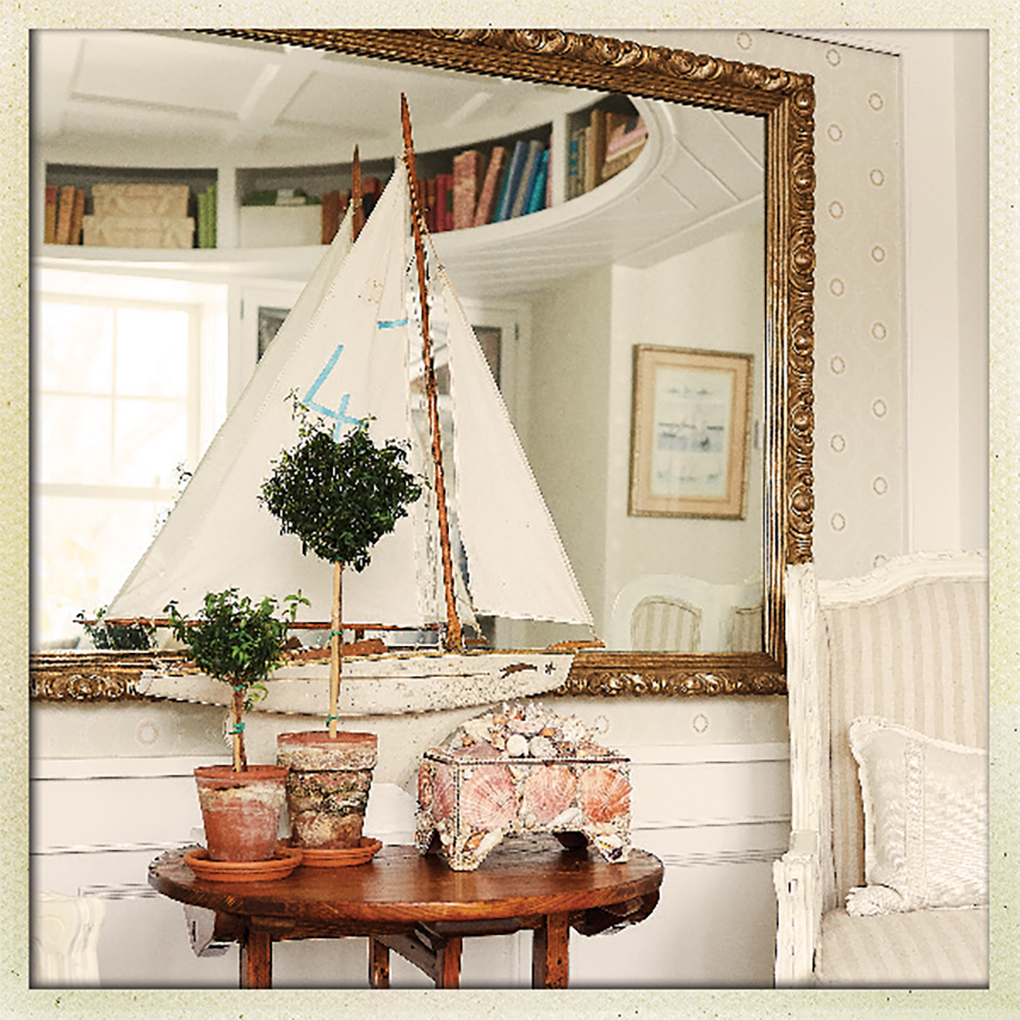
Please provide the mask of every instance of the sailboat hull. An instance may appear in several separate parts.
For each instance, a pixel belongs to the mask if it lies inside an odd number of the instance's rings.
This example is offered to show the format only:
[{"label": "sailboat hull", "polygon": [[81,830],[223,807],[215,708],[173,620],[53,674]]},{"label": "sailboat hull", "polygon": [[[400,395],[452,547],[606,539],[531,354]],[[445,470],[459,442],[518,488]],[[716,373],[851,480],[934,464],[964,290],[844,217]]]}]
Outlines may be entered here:
[{"label": "sailboat hull", "polygon": [[[484,651],[457,653],[398,653],[348,658],[343,661],[339,708],[343,715],[402,715],[485,705],[550,692],[565,683],[575,654],[571,651],[525,651]],[[319,660],[309,663],[280,667],[266,684],[266,696],[255,705],[256,711],[326,718],[329,711],[329,661]],[[230,700],[230,687],[204,674],[151,671],[144,671],[138,682],[139,694],[170,700],[227,706]]]}]

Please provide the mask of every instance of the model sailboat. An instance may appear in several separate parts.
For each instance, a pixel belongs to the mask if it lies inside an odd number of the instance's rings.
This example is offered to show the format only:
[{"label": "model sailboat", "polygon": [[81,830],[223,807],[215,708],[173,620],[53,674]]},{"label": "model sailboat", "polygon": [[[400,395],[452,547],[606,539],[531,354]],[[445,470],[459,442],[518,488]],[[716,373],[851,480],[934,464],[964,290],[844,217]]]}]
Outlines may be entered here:
[{"label": "model sailboat", "polygon": [[[154,541],[109,607],[108,618],[154,617],[173,599],[185,615],[197,611],[206,592],[235,586],[256,597],[300,591],[311,601],[298,620],[327,620],[334,599],[332,566],[302,552],[300,539],[280,534],[278,523],[257,499],[271,462],[296,434],[292,400],[331,423],[335,439],[367,418],[374,441],[406,441],[414,470],[431,481],[427,492],[374,548],[364,572],[344,571],[344,628],[405,628],[439,635],[438,645],[344,659],[340,710],[360,714],[416,712],[482,704],[552,690],[564,681],[574,656],[572,647],[530,651],[464,650],[461,627],[478,615],[592,625],[591,615],[462,305],[424,234],[415,200],[414,156],[405,108],[405,154],[355,242],[350,213]],[[261,710],[326,715],[328,693],[323,662],[286,665],[276,672]],[[222,704],[222,685],[199,675],[154,670],[144,673],[139,688],[149,695]],[[449,394],[436,394],[436,367],[449,379]]]}]

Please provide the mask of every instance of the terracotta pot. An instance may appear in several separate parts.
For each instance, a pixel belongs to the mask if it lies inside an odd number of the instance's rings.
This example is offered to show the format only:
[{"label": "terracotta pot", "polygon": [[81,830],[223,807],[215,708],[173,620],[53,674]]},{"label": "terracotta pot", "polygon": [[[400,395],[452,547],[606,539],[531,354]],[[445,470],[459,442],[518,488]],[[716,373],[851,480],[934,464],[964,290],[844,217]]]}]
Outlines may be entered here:
[{"label": "terracotta pot", "polygon": [[279,734],[277,738],[277,763],[289,769],[287,781],[287,805],[291,828],[291,841],[294,846],[326,850],[351,848],[359,845],[374,767],[377,759],[377,736],[371,733],[355,732],[338,732],[334,738],[324,731]]},{"label": "terracotta pot", "polygon": [[242,862],[271,860],[276,852],[279,826],[286,795],[285,786],[287,769],[278,765],[249,766],[244,772],[234,772],[230,765],[198,767],[194,771],[204,823],[209,860]]}]

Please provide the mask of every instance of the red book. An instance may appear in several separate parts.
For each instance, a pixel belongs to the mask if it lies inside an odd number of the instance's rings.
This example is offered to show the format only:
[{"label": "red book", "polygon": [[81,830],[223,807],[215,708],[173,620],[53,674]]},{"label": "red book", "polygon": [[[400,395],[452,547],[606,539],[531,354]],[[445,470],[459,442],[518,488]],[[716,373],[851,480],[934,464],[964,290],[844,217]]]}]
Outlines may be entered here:
[{"label": "red book", "polygon": [[462,229],[473,224],[478,194],[482,155],[478,150],[473,149],[458,153],[453,162],[453,229]]},{"label": "red book", "polygon": [[476,207],[473,223],[476,227],[490,222],[497,193],[497,189],[505,163],[506,151],[505,146],[497,146],[493,148]]},{"label": "red book", "polygon": [[444,173],[436,175],[436,223],[435,232],[442,232],[450,229],[452,224],[452,197],[453,177],[452,173],[448,174]]}]

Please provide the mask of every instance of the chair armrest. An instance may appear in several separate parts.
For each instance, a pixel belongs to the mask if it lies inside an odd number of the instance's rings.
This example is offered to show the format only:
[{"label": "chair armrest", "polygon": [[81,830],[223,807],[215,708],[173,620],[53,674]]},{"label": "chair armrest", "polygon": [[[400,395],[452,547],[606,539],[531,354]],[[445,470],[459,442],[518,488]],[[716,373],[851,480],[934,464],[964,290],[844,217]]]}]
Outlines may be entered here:
[{"label": "chair armrest", "polygon": [[813,984],[814,957],[821,917],[821,884],[819,860],[819,834],[812,830],[792,831],[788,851],[773,864],[773,879],[778,905],[775,976],[775,987],[803,987]]}]

